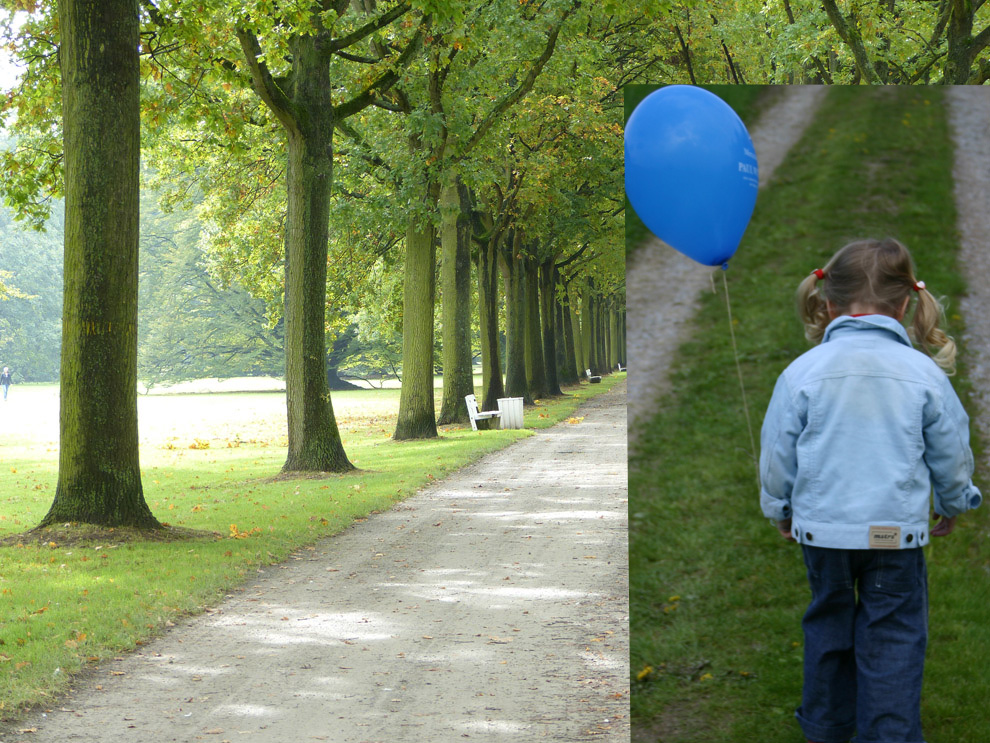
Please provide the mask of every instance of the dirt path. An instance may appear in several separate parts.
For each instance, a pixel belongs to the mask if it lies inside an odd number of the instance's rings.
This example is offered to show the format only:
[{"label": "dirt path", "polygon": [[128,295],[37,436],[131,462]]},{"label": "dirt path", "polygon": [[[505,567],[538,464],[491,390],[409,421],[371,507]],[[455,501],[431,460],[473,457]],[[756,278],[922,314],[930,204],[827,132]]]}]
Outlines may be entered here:
[{"label": "dirt path", "polygon": [[966,323],[964,360],[979,412],[973,421],[984,437],[990,437],[990,135],[990,91],[980,86],[948,86],[946,92],[949,108],[949,119],[956,147],[956,154],[953,172],[960,238],[959,262],[966,277],[976,277],[970,284],[967,296],[961,302],[961,309]]},{"label": "dirt path", "polygon": [[[627,318],[627,354],[630,367],[629,384],[630,399],[636,402],[630,406],[630,446],[634,447],[639,423],[650,418],[655,413],[657,401],[666,389],[669,364],[686,324],[695,312],[700,292],[712,284],[713,269],[698,264],[658,240],[653,240],[637,249],[630,257],[627,266],[627,304],[631,308]],[[826,92],[823,86],[781,86],[771,104],[760,116],[750,132],[757,155],[760,187],[765,185],[811,121]]]},{"label": "dirt path", "polygon": [[19,722],[14,730],[0,730],[1,742],[20,740],[106,743],[339,741],[343,743],[478,740],[629,741],[625,384],[620,385],[580,409],[581,423],[562,423],[489,457],[396,507],[294,556],[286,564],[269,568],[212,612],[178,626],[133,654],[100,669],[54,710]]}]

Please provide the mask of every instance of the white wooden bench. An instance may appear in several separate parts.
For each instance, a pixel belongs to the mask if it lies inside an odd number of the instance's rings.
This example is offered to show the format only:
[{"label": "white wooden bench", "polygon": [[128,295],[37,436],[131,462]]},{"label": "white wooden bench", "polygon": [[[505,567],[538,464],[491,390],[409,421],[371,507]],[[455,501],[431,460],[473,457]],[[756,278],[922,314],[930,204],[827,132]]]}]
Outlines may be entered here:
[{"label": "white wooden bench", "polygon": [[593,384],[602,382],[602,377],[597,375],[592,375],[590,369],[586,369],[586,376],[589,382]]},{"label": "white wooden bench", "polygon": [[617,369],[620,373],[621,372],[627,371],[627,366],[623,366],[620,362],[617,365]]},{"label": "white wooden bench", "polygon": [[479,411],[475,395],[471,394],[464,397],[471,422],[472,430],[477,431],[477,420],[485,420],[493,418],[498,418],[502,415],[500,411]]}]

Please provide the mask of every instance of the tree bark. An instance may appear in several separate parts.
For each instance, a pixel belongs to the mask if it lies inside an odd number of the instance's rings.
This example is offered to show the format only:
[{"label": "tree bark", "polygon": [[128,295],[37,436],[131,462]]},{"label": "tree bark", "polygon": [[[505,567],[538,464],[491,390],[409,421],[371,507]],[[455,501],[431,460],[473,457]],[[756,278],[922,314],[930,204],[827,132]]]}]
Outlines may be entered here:
[{"label": "tree bark", "polygon": [[508,397],[524,397],[524,404],[533,404],[533,397],[527,383],[526,367],[525,306],[525,286],[523,260],[517,257],[521,235],[517,230],[512,230],[507,240],[508,248],[504,247],[500,252],[501,267],[505,286],[506,308],[506,359],[505,392]]},{"label": "tree bark", "polygon": [[545,384],[548,394],[556,396],[562,395],[558,377],[557,328],[555,266],[555,258],[551,257],[541,263],[538,270],[539,282],[539,299],[542,330],[543,352]]},{"label": "tree bark", "polygon": [[594,374],[596,363],[594,344],[595,310],[590,282],[586,278],[581,285],[581,312],[580,317],[582,344],[582,355],[581,374],[584,375],[585,370],[591,369]]},{"label": "tree bark", "polygon": [[562,383],[575,383],[579,378],[576,362],[575,336],[573,318],[574,314],[570,304],[571,300],[569,288],[565,286],[565,290],[560,305],[560,327],[562,331],[564,352],[560,362],[560,378]]},{"label": "tree bark", "polygon": [[[435,288],[435,248],[436,228],[431,224],[418,224],[414,216],[407,228],[403,297],[403,326],[402,379],[398,418],[393,440],[401,440],[437,437],[435,413],[433,362],[434,358],[433,331]],[[424,197],[427,203],[425,213],[434,214],[439,198],[439,183],[434,181],[428,185]]]},{"label": "tree bark", "polygon": [[572,329],[574,348],[574,362],[577,373],[579,379],[584,377],[584,372],[587,367],[586,360],[584,333],[584,324],[582,320],[584,311],[580,292],[576,290],[572,292],[569,287],[568,293],[570,301],[570,322]]},{"label": "tree bark", "polygon": [[964,84],[971,83],[981,78],[979,67],[973,69],[976,58],[990,43],[990,25],[973,37],[973,31],[976,8],[980,6],[969,0],[951,0],[951,8],[946,29],[947,41],[946,58],[943,75],[943,84]]},{"label": "tree bark", "polygon": [[492,235],[479,246],[477,264],[479,295],[480,332],[482,356],[482,410],[495,410],[498,398],[506,397],[501,370],[498,319],[498,274],[496,236]]},{"label": "tree bark", "polygon": [[523,259],[525,294],[525,362],[527,382],[530,394],[536,400],[550,395],[547,383],[541,328],[541,317],[539,295],[539,264],[535,258],[528,257]]},{"label": "tree bark", "polygon": [[443,395],[438,424],[469,422],[465,400],[466,395],[474,394],[474,383],[471,344],[471,237],[472,229],[468,191],[457,177],[452,182],[445,184],[440,193],[442,262],[441,269],[443,381]]},{"label": "tree bark", "polygon": [[59,472],[54,500],[40,526],[66,522],[81,522],[109,526],[161,527],[144,500],[139,465],[137,406],[137,323],[140,129],[139,112],[138,10],[136,0],[63,0],[59,1],[65,177],[65,228]]},{"label": "tree bark", "polygon": [[858,28],[856,18],[848,19],[843,15],[835,0],[823,0],[823,6],[832,24],[835,28],[840,38],[846,43],[853,55],[857,69],[863,81],[868,84],[879,84],[884,82],[879,77],[869,56]]}]

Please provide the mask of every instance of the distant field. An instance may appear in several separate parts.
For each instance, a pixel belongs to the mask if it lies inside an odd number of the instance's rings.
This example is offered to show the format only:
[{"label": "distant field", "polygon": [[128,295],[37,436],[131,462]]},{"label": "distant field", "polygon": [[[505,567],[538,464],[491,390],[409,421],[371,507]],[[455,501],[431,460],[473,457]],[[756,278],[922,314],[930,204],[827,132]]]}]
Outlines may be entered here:
[{"label": "distant field", "polygon": [[[172,387],[156,387],[148,394],[138,395],[139,437],[143,445],[186,447],[197,439],[213,441],[284,443],[286,424],[284,380],[269,378],[237,378],[224,380],[208,379],[181,383]],[[59,436],[59,388],[57,384],[22,384],[11,386],[7,401],[0,400],[0,443],[55,446]],[[384,389],[332,392],[331,402],[342,435],[365,432],[368,428],[377,427],[391,434],[398,408],[399,389],[387,383]],[[439,411],[442,378],[437,377],[437,407]]]}]

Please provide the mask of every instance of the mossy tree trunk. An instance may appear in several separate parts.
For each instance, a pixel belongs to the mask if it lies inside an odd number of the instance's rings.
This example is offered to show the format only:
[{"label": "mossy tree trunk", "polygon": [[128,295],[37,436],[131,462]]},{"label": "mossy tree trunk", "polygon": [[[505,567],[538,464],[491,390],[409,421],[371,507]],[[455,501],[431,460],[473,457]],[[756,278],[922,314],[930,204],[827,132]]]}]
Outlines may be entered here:
[{"label": "mossy tree trunk", "polygon": [[577,355],[574,319],[576,315],[571,305],[572,299],[569,284],[565,283],[563,287],[563,293],[561,299],[561,325],[563,329],[564,349],[564,356],[561,361],[561,381],[567,383],[573,383],[579,380],[580,374],[576,361],[576,353]]},{"label": "mossy tree trunk", "polygon": [[530,394],[536,400],[550,395],[547,383],[542,335],[539,290],[539,263],[535,258],[527,257],[523,259],[525,278],[525,326],[526,374]]},{"label": "mossy tree trunk", "polygon": [[496,237],[491,238],[483,241],[479,247],[477,261],[477,272],[478,278],[480,334],[482,357],[482,410],[495,410],[498,398],[506,397],[501,370],[498,317],[498,274]]},{"label": "mossy tree trunk", "polygon": [[506,304],[506,359],[505,392],[508,397],[522,397],[525,404],[533,404],[533,396],[527,383],[526,364],[526,344],[525,321],[526,308],[525,285],[525,271],[522,258],[518,257],[519,253],[521,236],[518,230],[511,230],[500,253],[500,265],[504,281]]},{"label": "mossy tree trunk", "polygon": [[549,395],[562,395],[558,375],[557,309],[556,294],[556,276],[555,257],[550,257],[542,262],[538,268],[540,312],[542,327],[543,353],[546,388]]},{"label": "mossy tree trunk", "polygon": [[440,193],[442,262],[441,267],[443,380],[443,395],[438,424],[465,423],[469,421],[465,400],[466,395],[474,394],[474,383],[471,344],[471,209],[468,191],[458,177],[443,186]]},{"label": "mossy tree trunk", "polygon": [[137,323],[140,129],[139,114],[138,8],[136,0],[59,0],[65,177],[65,233],[59,472],[54,500],[41,526],[78,521],[107,526],[161,527],[144,500],[139,466],[137,408]]},{"label": "mossy tree trunk", "polygon": [[286,231],[285,238],[285,328],[288,453],[282,472],[303,471],[345,472],[354,469],[346,456],[332,408],[326,372],[326,338],[325,334],[326,288],[334,120],[329,69],[331,36],[318,24],[314,33],[291,38],[292,66],[287,78],[275,82],[261,58],[257,39],[246,31],[238,34],[251,71],[255,90],[286,129],[288,146]]},{"label": "mossy tree trunk", "polygon": [[574,347],[574,363],[579,378],[583,378],[586,367],[585,360],[585,347],[582,321],[583,311],[580,306],[581,300],[580,292],[576,290],[572,291],[568,286],[570,317]]},{"label": "mossy tree trunk", "polygon": [[[393,436],[395,440],[437,438],[434,398],[434,362],[433,328],[435,295],[436,229],[431,223],[417,223],[414,218],[407,227],[405,245],[406,250],[404,271],[403,304],[402,380],[397,424]],[[439,198],[439,183],[435,182],[428,184],[424,198],[427,202],[424,213],[434,214]]]}]

